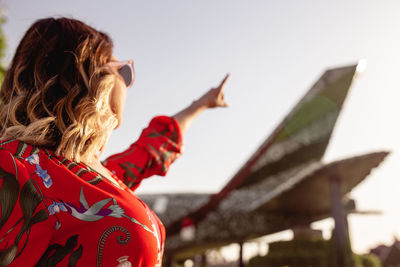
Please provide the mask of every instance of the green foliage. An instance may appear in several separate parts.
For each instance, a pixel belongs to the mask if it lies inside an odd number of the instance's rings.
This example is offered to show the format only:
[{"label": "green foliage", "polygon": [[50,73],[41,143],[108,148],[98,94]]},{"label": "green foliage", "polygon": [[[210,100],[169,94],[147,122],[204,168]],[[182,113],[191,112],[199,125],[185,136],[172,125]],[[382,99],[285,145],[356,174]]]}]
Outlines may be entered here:
[{"label": "green foliage", "polygon": [[267,256],[263,257],[258,256],[249,261],[248,267],[279,267],[283,266],[298,267],[329,267],[330,257],[330,246],[329,242],[320,238],[316,239],[303,240],[281,241],[279,242],[271,243],[269,247],[269,252]]},{"label": "green foliage", "polygon": [[6,45],[6,39],[3,30],[3,26],[6,21],[4,9],[0,7],[0,84],[2,83],[4,76],[5,72],[5,68],[3,63],[4,55],[5,57]]},{"label": "green foliage", "polygon": [[382,267],[381,261],[380,260],[376,255],[372,254],[362,255],[358,255],[354,254],[354,258],[356,263],[360,265],[356,265],[356,267]]},{"label": "green foliage", "polygon": [[[251,259],[246,267],[316,267],[337,267],[332,263],[334,262],[333,251],[332,247],[334,243],[329,240],[324,240],[320,238],[312,238],[308,239],[275,242],[270,244],[269,253],[265,256],[257,256]],[[352,254],[352,265],[355,267],[383,267],[377,257],[373,255],[362,255]]]}]

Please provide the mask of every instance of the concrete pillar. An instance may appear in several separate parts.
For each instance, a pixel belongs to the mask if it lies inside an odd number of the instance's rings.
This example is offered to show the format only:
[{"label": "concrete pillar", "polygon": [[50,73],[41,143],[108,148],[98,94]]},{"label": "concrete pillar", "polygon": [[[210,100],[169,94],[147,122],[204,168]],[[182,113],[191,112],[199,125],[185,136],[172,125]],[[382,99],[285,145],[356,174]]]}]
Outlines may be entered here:
[{"label": "concrete pillar", "polygon": [[338,172],[331,170],[329,179],[330,187],[331,211],[335,223],[334,234],[334,243],[335,245],[334,249],[336,265],[338,267],[353,267],[354,265],[352,258],[352,252],[350,243],[348,226],[347,215],[345,208],[342,201],[343,197],[342,190],[341,191],[342,178]]},{"label": "concrete pillar", "polygon": [[173,258],[171,257],[165,257],[163,260],[162,266],[165,267],[173,267]]},{"label": "concrete pillar", "polygon": [[239,267],[244,267],[243,256],[243,242],[239,242],[240,249],[239,250]]}]

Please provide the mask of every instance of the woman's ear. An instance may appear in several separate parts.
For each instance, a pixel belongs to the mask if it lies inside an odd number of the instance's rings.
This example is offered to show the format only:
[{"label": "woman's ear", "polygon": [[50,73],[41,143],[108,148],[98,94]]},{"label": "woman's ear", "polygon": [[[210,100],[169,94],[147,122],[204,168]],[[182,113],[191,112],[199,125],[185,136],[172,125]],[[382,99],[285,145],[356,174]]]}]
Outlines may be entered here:
[{"label": "woman's ear", "polygon": [[123,81],[117,79],[110,93],[110,98],[109,102],[111,111],[115,114],[118,121],[117,125],[114,129],[118,128],[122,122],[122,117],[125,104],[126,100],[127,89]]}]

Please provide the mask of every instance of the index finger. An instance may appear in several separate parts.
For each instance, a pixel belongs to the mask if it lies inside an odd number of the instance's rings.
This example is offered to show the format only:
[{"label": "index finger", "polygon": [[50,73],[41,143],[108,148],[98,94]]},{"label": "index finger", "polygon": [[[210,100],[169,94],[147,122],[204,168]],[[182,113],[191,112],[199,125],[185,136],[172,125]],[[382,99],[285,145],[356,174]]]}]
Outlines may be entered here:
[{"label": "index finger", "polygon": [[230,73],[227,73],[227,74],[218,87],[219,88],[219,92],[222,91],[225,86],[226,81],[227,81],[230,76]]}]

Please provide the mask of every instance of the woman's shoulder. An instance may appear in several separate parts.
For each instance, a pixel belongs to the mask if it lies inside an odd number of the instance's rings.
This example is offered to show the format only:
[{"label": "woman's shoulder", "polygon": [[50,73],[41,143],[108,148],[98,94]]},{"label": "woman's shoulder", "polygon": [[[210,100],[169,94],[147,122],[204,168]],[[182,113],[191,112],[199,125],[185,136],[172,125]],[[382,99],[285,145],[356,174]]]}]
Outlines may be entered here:
[{"label": "woman's shoulder", "polygon": [[[17,168],[23,170],[28,179],[32,179],[36,181],[38,186],[47,189],[48,192],[53,191],[57,188],[63,189],[67,189],[75,183],[87,182],[90,184],[95,184],[101,181],[102,179],[99,174],[90,170],[82,163],[76,162],[55,154],[53,150],[46,148],[29,144],[19,140],[0,140],[0,161],[4,162],[1,166],[8,169],[10,171]],[[53,185],[58,184],[58,186]]]},{"label": "woman's shoulder", "polygon": [[48,170],[49,163],[52,159],[49,151],[46,152],[43,148],[28,144],[19,140],[0,140],[0,167],[2,171],[14,176],[21,186],[24,186],[26,182],[33,183],[39,189],[50,188],[53,184],[53,179]]},{"label": "woman's shoulder", "polygon": [[23,143],[18,140],[0,140],[0,170],[4,173],[11,174],[17,177],[18,175],[18,181],[22,181],[30,178],[29,177],[24,179],[24,176],[29,176],[27,172],[27,166],[25,163],[26,159],[22,155],[27,147],[27,145],[24,146]]}]

